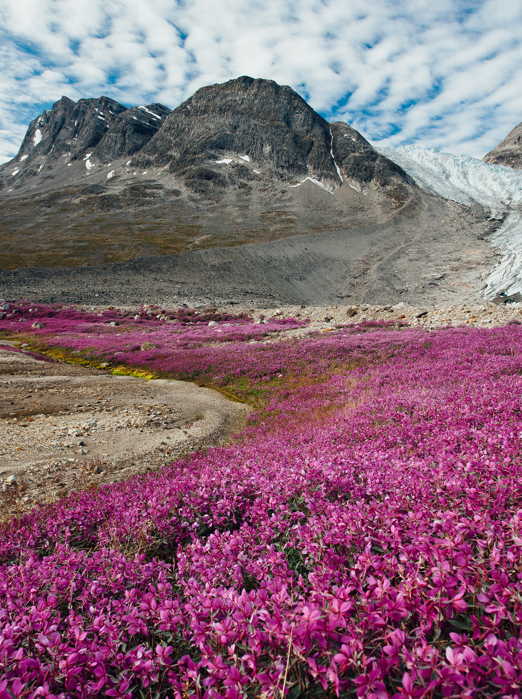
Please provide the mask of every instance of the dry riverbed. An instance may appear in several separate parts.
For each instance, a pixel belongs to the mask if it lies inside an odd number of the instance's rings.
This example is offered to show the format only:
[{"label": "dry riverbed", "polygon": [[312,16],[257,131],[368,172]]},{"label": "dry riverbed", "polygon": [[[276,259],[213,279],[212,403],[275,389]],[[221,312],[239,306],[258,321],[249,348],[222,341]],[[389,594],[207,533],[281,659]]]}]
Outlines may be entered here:
[{"label": "dry riverbed", "polygon": [[8,349],[0,349],[0,483],[3,490],[4,516],[16,504],[26,509],[39,502],[51,502],[66,493],[161,467],[195,450],[224,443],[244,424],[249,409],[245,405],[229,401],[218,392],[185,382],[161,380],[148,381],[139,378],[116,376],[94,369],[67,364],[46,362]]}]

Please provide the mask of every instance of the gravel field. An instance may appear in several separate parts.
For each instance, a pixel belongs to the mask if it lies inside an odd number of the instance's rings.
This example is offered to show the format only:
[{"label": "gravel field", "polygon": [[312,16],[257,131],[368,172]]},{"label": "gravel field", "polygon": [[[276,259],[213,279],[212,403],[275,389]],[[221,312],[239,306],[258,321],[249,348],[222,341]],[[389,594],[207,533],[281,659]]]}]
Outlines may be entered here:
[{"label": "gravel field", "polygon": [[227,400],[220,393],[185,382],[161,380],[149,381],[140,378],[116,376],[93,369],[41,361],[1,348],[0,353],[0,477],[4,493],[12,489],[28,508],[38,502],[51,501],[68,492],[127,477],[132,474],[158,468],[195,450],[223,443],[242,425],[248,412],[248,406]]}]

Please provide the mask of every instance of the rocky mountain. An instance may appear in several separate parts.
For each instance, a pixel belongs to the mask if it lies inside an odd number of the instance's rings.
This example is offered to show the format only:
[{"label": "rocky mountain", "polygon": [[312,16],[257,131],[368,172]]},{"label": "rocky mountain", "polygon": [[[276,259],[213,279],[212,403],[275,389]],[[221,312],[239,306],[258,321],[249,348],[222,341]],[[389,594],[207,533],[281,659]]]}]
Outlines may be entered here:
[{"label": "rocky mountain", "polygon": [[518,170],[522,170],[522,123],[517,126],[491,151],[484,156],[483,160],[488,163],[493,164],[507,166]]},{"label": "rocky mountain", "polygon": [[[269,80],[242,77],[222,84],[203,87],[173,111],[160,104],[127,107],[105,97],[72,101],[65,97],[31,123],[16,158],[0,167],[0,271],[0,296],[15,287],[49,300],[95,299],[103,292],[105,301],[140,302],[148,290],[164,299],[177,297],[204,302],[232,297],[261,302],[401,301],[414,296],[415,302],[479,295],[498,255],[487,240],[508,214],[509,205],[494,211],[482,194],[455,195],[454,183],[430,185],[410,157],[402,161],[398,153],[376,150],[363,136],[343,121],[329,124],[292,89]],[[438,181],[448,174],[431,155],[422,167]],[[473,180],[475,169],[464,164],[454,170]],[[503,293],[501,280],[490,293]]]},{"label": "rocky mountain", "polygon": [[354,226],[383,222],[413,198],[416,188],[410,177],[398,166],[380,154],[357,132],[344,123],[329,124],[292,89],[269,80],[243,77],[218,85],[205,86],[173,111],[159,104],[128,108],[106,97],[74,101],[64,97],[30,124],[18,155],[0,168],[0,267],[86,265],[115,262],[150,254],[170,254],[195,249],[273,240],[308,232],[341,230],[348,224]]}]

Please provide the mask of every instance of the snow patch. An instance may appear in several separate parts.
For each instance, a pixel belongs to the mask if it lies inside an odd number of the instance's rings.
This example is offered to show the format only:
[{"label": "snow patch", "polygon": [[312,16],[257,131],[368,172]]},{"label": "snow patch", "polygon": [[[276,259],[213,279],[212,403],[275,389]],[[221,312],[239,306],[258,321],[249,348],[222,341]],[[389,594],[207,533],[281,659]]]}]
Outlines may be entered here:
[{"label": "snow patch", "polygon": [[41,142],[42,138],[42,133],[40,129],[36,129],[33,139],[34,146],[36,146]]},{"label": "snow patch", "polygon": [[85,163],[85,165],[88,171],[94,167],[94,165],[88,158]]},{"label": "snow patch", "polygon": [[68,163],[67,165],[69,168],[72,164],[73,163]]},{"label": "snow patch", "polygon": [[111,179],[115,174],[115,171],[114,170],[110,171],[107,175],[107,180]]},{"label": "snow patch", "polygon": [[154,118],[158,120],[161,120],[161,117],[156,114],[144,106],[139,106],[138,108],[144,111],[149,114]]},{"label": "snow patch", "polygon": [[86,154],[83,159],[84,160],[88,160],[92,154],[92,152],[89,152],[91,153]]},{"label": "snow patch", "polygon": [[41,171],[43,167],[43,163],[41,164],[40,165],[38,169],[38,173],[39,172]]},{"label": "snow patch", "polygon": [[12,175],[10,176],[15,176],[19,171],[21,169],[17,168],[12,172]]},{"label": "snow patch", "polygon": [[250,157],[247,155],[240,155],[239,157],[245,161],[248,162],[250,162]]},{"label": "snow patch", "polygon": [[131,162],[131,160],[130,160],[128,161],[127,161],[126,165],[129,166],[130,166]]},{"label": "snow patch", "polygon": [[306,177],[304,180],[299,183],[295,185],[291,185],[290,187],[293,188],[298,187],[304,183],[304,182],[309,181],[318,186],[330,194],[333,194],[333,192],[330,192],[323,183],[315,179],[310,177]]},{"label": "snow patch", "polygon": [[260,174],[260,171],[259,171],[255,169],[253,169],[253,172],[257,173],[255,174]]},{"label": "snow patch", "polygon": [[224,159],[214,161],[218,164],[229,164],[234,159],[230,158],[222,158]]},{"label": "snow patch", "polygon": [[413,146],[405,146],[397,148],[386,147],[378,148],[379,152],[398,164],[427,192],[469,206],[475,202],[491,212],[491,218],[504,218],[503,224],[490,238],[491,245],[501,254],[502,258],[487,278],[483,296],[490,301],[503,292],[508,295],[522,292],[522,172],[503,166],[491,165],[480,160],[466,156],[458,156],[433,150],[426,150]]},{"label": "snow patch", "polygon": [[22,155],[19,160],[21,161],[25,160],[28,156],[29,155]]},{"label": "snow patch", "polygon": [[340,169],[335,160],[334,154],[333,151],[333,134],[331,128],[330,129],[331,142],[330,145],[331,145],[330,152],[335,167],[341,183],[343,183],[343,178]]}]

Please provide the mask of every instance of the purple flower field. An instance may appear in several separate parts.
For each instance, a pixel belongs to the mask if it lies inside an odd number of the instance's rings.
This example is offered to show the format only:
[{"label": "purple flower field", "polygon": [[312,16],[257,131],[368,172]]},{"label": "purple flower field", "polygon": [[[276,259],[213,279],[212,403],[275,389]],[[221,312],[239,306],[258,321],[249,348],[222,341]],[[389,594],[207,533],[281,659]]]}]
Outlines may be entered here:
[{"label": "purple flower field", "polygon": [[246,317],[198,319],[194,313],[163,319],[128,316],[115,311],[100,316],[67,309],[20,306],[0,322],[0,339],[23,329],[23,340],[82,358],[213,384],[257,406],[246,430],[229,446],[195,454],[155,473],[81,493],[34,511],[0,530],[0,697],[223,697],[227,699],[330,696],[405,699],[427,697],[519,697],[522,680],[522,326],[514,325],[489,329],[449,328],[432,331],[372,323],[299,338],[292,334],[304,321],[270,321],[259,326]]}]

